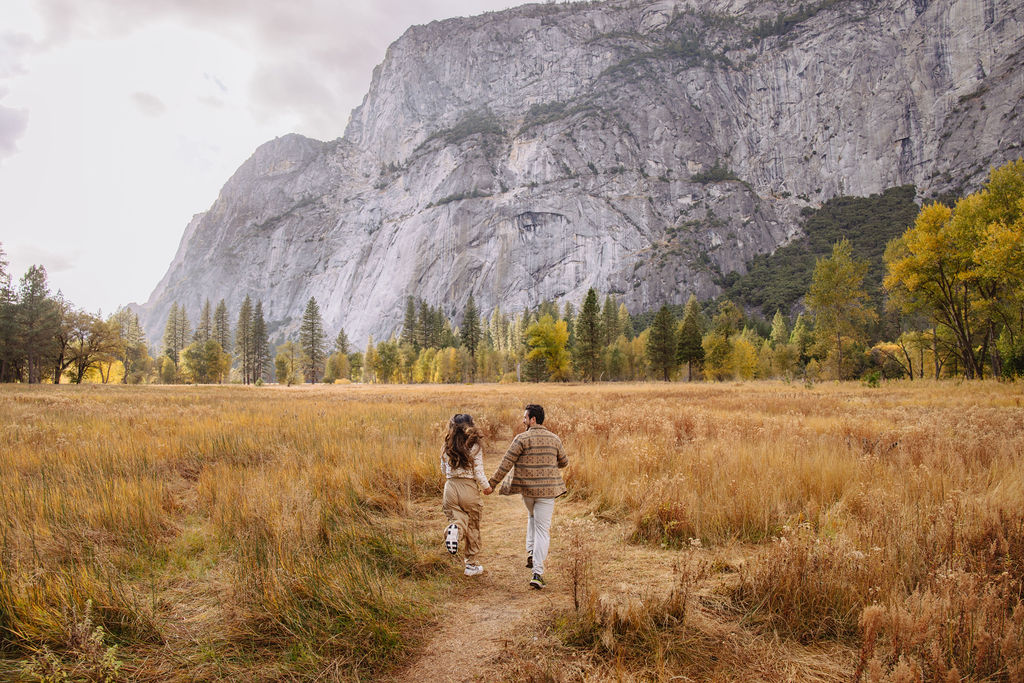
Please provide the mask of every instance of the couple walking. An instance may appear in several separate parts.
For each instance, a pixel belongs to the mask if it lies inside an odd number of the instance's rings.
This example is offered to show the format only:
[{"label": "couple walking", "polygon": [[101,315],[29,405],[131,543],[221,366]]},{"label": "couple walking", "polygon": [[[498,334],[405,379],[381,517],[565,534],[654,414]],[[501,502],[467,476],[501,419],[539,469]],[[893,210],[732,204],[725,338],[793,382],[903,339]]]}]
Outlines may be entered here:
[{"label": "couple walking", "polygon": [[544,408],[530,403],[524,409],[522,421],[526,430],[514,438],[499,466],[490,479],[486,478],[483,466],[481,436],[469,414],[457,414],[450,419],[441,458],[441,466],[446,478],[442,508],[450,522],[445,532],[445,548],[453,555],[458,553],[460,546],[465,549],[465,575],[474,576],[483,573],[483,567],[474,560],[480,549],[480,520],[483,506],[479,491],[488,496],[511,471],[511,485],[499,493],[520,494],[528,514],[526,537],[526,567],[533,570],[529,585],[537,590],[545,587],[543,578],[550,539],[550,528],[555,499],[567,492],[559,469],[569,464],[560,439],[544,427]]}]

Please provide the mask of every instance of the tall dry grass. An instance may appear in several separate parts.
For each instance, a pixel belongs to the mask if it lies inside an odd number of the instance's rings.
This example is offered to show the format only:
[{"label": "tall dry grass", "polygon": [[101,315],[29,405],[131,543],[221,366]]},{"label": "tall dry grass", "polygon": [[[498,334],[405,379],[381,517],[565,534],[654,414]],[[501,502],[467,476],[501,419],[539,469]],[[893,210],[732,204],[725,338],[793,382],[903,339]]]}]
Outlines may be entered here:
[{"label": "tall dry grass", "polygon": [[[742,565],[731,598],[744,623],[802,642],[865,640],[870,623],[875,643],[865,661],[877,681],[917,666],[928,680],[953,670],[974,680],[1020,675],[1024,581],[1024,415],[1019,386],[993,383],[962,385],[915,383],[882,390],[850,385],[819,385],[811,390],[776,384],[649,390],[638,410],[600,409],[568,427],[579,456],[571,474],[571,487],[602,513],[631,519],[633,539],[678,547],[753,543],[752,560]],[[927,630],[921,624],[937,618],[964,625],[953,630]],[[865,608],[886,616],[864,621]]]},{"label": "tall dry grass", "polygon": [[[102,628],[102,656],[116,645],[121,674],[136,679],[164,680],[242,676],[255,680],[383,675],[413,640],[446,583],[434,533],[407,513],[409,500],[436,499],[442,489],[436,463],[441,431],[453,412],[472,412],[495,451],[511,438],[525,402],[545,404],[550,428],[562,437],[572,462],[566,474],[571,496],[598,517],[623,522],[631,541],[677,548],[684,559],[700,548],[738,548],[746,557],[722,598],[744,628],[804,644],[838,642],[860,651],[860,677],[893,681],[918,667],[927,678],[955,671],[971,679],[1012,679],[1019,646],[1024,544],[1024,416],[1020,386],[915,382],[876,389],[850,384],[801,387],[785,384],[415,387],[2,387],[0,395],[0,648],[6,658],[44,663],[74,654],[87,604],[92,603],[91,622]],[[679,665],[698,675],[728,676],[718,641],[687,625],[689,604],[680,591],[631,606],[594,603],[601,567],[578,566],[577,607],[553,632],[564,649],[643,678]],[[963,626],[929,630],[915,625],[932,618]],[[694,660],[693,652],[715,652],[715,659]]]},{"label": "tall dry grass", "polygon": [[316,390],[252,390],[241,387],[177,388],[75,388],[5,387],[0,395],[0,550],[0,646],[5,656],[38,663],[64,655],[69,672],[78,658],[73,634],[88,603],[107,646],[120,646],[124,677],[165,679],[228,675],[241,670],[254,679],[276,679],[283,675],[317,676],[333,666],[356,676],[387,669],[409,647],[411,634],[430,616],[430,606],[442,584],[434,540],[402,515],[409,500],[441,494],[436,459],[439,432],[452,409],[433,401],[407,402],[379,392]]}]

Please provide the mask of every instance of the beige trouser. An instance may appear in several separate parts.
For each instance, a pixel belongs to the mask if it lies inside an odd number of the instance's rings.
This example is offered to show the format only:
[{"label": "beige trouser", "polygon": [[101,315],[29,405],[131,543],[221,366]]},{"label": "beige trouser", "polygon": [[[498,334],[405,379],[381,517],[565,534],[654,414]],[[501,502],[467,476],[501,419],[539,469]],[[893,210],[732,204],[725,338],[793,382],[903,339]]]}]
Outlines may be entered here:
[{"label": "beige trouser", "polygon": [[449,520],[457,525],[459,529],[459,547],[464,551],[466,563],[472,563],[480,548],[480,523],[483,504],[475,480],[463,478],[447,479],[444,489],[442,509]]}]

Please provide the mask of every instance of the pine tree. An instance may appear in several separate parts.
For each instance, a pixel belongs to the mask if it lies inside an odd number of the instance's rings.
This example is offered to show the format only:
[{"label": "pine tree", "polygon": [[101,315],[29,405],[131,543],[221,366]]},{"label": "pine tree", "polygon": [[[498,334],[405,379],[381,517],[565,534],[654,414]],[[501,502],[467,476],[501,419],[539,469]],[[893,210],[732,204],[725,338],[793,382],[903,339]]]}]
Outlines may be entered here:
[{"label": "pine tree", "polygon": [[231,333],[228,310],[224,299],[220,299],[214,314],[212,336],[221,346],[224,353],[232,354]]},{"label": "pine tree", "polygon": [[55,348],[55,339],[60,323],[58,307],[50,296],[46,272],[44,266],[32,265],[22,278],[19,287],[19,300],[16,309],[16,319],[21,350],[26,362],[28,383],[37,383],[41,381],[44,366],[49,368],[49,356]]},{"label": "pine tree", "polygon": [[308,301],[301,321],[299,343],[305,357],[304,359],[303,374],[306,382],[311,383],[317,382],[323,375],[325,359],[324,341],[326,337],[323,326],[320,310],[315,298],[311,297]]},{"label": "pine tree", "polygon": [[604,302],[601,319],[603,346],[609,346],[614,343],[620,333],[620,328],[617,303],[614,297],[608,294]]},{"label": "pine tree", "polygon": [[695,295],[691,294],[684,311],[684,315],[676,350],[676,363],[687,363],[687,380],[692,382],[692,368],[694,362],[701,362],[704,357],[704,349],[702,343],[702,333],[700,323],[700,309]]},{"label": "pine tree", "polygon": [[408,296],[406,300],[406,306],[404,319],[400,339],[403,344],[411,344],[418,352],[420,347],[417,332],[417,325],[418,321],[416,303],[412,296]]},{"label": "pine tree", "polygon": [[0,382],[13,381],[20,351],[17,347],[16,338],[17,327],[15,318],[16,306],[16,299],[14,290],[11,284],[11,278],[7,269],[8,263],[4,257],[4,251],[0,245]]},{"label": "pine tree", "polygon": [[193,341],[198,341],[204,344],[211,339],[212,331],[211,306],[209,299],[206,299],[201,310],[200,319],[195,331],[194,337]]},{"label": "pine tree", "polygon": [[269,340],[263,312],[262,301],[257,301],[253,311],[252,326],[253,352],[253,382],[263,381],[268,374],[270,366],[270,353]]},{"label": "pine tree", "polygon": [[477,348],[480,342],[481,336],[481,329],[479,317],[479,313],[472,294],[470,294],[464,313],[463,322],[460,331],[462,343],[475,362]]},{"label": "pine tree", "polygon": [[647,343],[647,353],[652,369],[661,372],[665,381],[670,380],[670,373],[674,369],[676,356],[675,331],[675,319],[667,305],[663,305],[655,316],[651,326]]},{"label": "pine tree", "polygon": [[574,348],[576,340],[575,333],[575,320],[576,316],[575,309],[571,302],[566,301],[564,307],[564,312],[562,318],[566,323],[568,334],[567,348],[571,355]]},{"label": "pine tree", "polygon": [[239,363],[243,384],[249,384],[255,381],[254,372],[254,338],[252,326],[253,322],[253,306],[250,298],[247,294],[240,308],[235,331],[235,350]]},{"label": "pine tree", "polygon": [[344,328],[340,328],[335,341],[335,352],[347,355],[350,353],[350,343],[344,330]]},{"label": "pine tree", "polygon": [[590,287],[576,321],[575,337],[576,347],[575,365],[583,377],[592,381],[597,380],[601,360],[602,344],[603,339],[596,291]]},{"label": "pine tree", "polygon": [[176,342],[175,331],[177,327],[178,307],[177,302],[173,302],[169,310],[162,342],[163,355],[169,358],[174,363],[176,368],[179,361],[178,354],[181,349],[176,346]]},{"label": "pine tree", "polygon": [[175,347],[178,353],[190,344],[192,336],[192,330],[184,304],[180,304],[178,308],[178,314],[175,320],[174,337]]}]

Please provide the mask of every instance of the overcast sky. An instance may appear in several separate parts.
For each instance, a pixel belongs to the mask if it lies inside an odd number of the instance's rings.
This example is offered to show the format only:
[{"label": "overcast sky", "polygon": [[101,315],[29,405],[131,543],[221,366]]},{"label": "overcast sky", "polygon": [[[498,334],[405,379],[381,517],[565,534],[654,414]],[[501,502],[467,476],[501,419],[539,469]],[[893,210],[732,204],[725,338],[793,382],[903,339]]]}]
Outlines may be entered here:
[{"label": "overcast sky", "polygon": [[191,215],[209,209],[223,183],[261,143],[292,131],[327,141],[342,135],[351,112],[368,89],[372,68],[382,60],[387,46],[413,24],[507,8],[517,0],[2,0],[0,19],[0,242],[15,282],[32,263],[45,265],[53,288],[87,311],[109,313],[122,303],[145,301],[168,267]]}]

